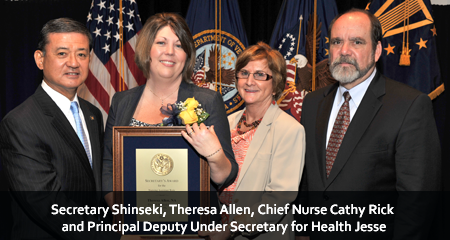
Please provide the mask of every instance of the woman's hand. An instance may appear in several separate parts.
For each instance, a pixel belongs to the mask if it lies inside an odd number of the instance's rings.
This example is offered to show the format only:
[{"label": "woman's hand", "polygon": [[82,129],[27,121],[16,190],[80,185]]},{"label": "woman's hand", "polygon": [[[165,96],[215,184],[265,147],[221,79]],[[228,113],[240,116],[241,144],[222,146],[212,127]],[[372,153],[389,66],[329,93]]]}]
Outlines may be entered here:
[{"label": "woman's hand", "polygon": [[222,184],[229,175],[231,171],[231,164],[224,152],[221,145],[219,140],[214,130],[214,125],[208,128],[205,124],[201,123],[200,126],[195,122],[192,126],[186,125],[186,131],[182,131],[183,136],[195,149],[198,153],[206,158],[209,164],[210,168],[210,174],[211,180],[218,184]]},{"label": "woman's hand", "polygon": [[217,136],[214,130],[214,125],[208,128],[205,124],[201,123],[200,126],[195,122],[192,126],[186,125],[186,131],[182,131],[183,136],[195,149],[198,153],[207,158],[209,156],[211,157],[221,151],[221,145]]}]

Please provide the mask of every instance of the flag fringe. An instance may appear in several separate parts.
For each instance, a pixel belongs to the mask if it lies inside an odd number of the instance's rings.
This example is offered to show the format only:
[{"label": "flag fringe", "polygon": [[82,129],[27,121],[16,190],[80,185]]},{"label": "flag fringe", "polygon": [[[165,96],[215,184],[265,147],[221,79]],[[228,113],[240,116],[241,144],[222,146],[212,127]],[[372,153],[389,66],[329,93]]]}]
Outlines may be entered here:
[{"label": "flag fringe", "polygon": [[433,91],[427,95],[429,96],[431,100],[433,100],[439,96],[439,95],[443,93],[445,89],[444,84],[444,83],[442,84]]}]

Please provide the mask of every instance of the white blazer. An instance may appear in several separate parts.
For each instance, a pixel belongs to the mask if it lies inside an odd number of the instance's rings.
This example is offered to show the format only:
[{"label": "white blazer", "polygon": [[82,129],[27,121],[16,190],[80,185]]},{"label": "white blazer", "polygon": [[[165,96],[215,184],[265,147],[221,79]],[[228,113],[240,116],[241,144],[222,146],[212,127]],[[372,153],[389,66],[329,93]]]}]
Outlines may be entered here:
[{"label": "white blazer", "polygon": [[[258,207],[262,204],[268,204],[271,206],[283,207],[287,204],[293,202],[296,198],[301,178],[304,165],[305,149],[305,132],[303,126],[297,121],[282,110],[278,106],[272,104],[268,109],[257,129],[248,149],[243,165],[239,172],[238,179],[232,203],[241,207],[250,207],[255,214],[251,221],[254,223],[277,223],[290,224],[293,220],[292,210],[289,210],[287,215],[258,215]],[[288,231],[283,235],[276,232],[270,233],[262,233],[257,239],[294,239],[295,235],[288,226]],[[230,129],[234,129],[239,121],[244,111],[244,110],[235,113],[229,116]],[[235,215],[230,215],[231,222]]]}]

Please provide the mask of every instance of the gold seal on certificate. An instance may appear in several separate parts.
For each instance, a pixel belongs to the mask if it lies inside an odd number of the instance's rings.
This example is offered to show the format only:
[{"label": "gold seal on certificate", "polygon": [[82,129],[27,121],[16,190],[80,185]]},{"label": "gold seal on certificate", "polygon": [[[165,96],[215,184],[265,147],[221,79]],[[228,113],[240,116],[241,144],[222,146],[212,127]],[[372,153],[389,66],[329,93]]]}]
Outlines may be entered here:
[{"label": "gold seal on certificate", "polygon": [[168,174],[172,171],[174,164],[174,163],[172,159],[169,155],[162,153],[158,153],[152,158],[151,163],[151,168],[154,173],[160,176],[164,176]]},{"label": "gold seal on certificate", "polygon": [[188,177],[188,149],[148,149],[136,149],[136,205],[140,207],[151,207],[155,206],[162,207],[163,211],[168,214],[164,217],[160,214],[153,214],[149,215],[145,214],[136,216],[138,221],[159,222],[177,222],[188,221],[188,215],[184,214],[172,214],[169,204],[179,205],[185,207],[189,206],[187,193],[189,180]]}]

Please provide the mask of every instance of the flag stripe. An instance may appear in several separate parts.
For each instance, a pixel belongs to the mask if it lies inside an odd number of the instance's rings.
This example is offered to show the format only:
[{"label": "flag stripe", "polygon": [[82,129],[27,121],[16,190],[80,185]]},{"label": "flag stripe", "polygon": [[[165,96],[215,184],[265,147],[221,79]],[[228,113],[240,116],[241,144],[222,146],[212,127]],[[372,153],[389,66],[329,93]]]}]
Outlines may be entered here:
[{"label": "flag stripe", "polygon": [[85,83],[86,86],[105,112],[108,113],[109,111],[109,104],[110,100],[108,94],[100,83],[95,77],[92,73],[93,72],[89,71],[89,75]]},{"label": "flag stripe", "polygon": [[[92,74],[95,78],[108,93],[108,94],[112,96],[115,92],[114,89],[111,93],[111,84],[110,82],[111,76],[108,70],[98,58],[95,54],[91,54],[91,57],[90,70]],[[94,91],[93,89],[91,92]]]},{"label": "flag stripe", "polygon": [[[110,81],[112,86],[115,90],[117,92],[124,91],[128,89],[127,84],[123,82],[123,78],[120,73],[120,62],[119,64],[120,58],[120,51],[118,51],[112,55],[110,59],[105,65],[108,70],[109,74],[110,72],[111,77]],[[125,69],[128,69],[128,66],[124,66]],[[126,65],[126,62],[124,62],[124,65]]]},{"label": "flag stripe", "polygon": [[[93,0],[90,10],[87,17],[87,27],[90,31],[93,38],[94,45],[91,54],[90,70],[88,78],[85,85],[79,91],[79,96],[89,101],[93,104],[101,109],[103,114],[107,114],[112,97],[116,92],[125,90],[146,83],[142,73],[136,65],[134,61],[135,48],[137,33],[142,27],[136,1],[122,1],[123,8],[119,9],[119,1],[115,0]],[[119,32],[119,26],[124,26],[122,37]],[[123,41],[123,48],[119,50],[121,38]],[[122,12],[122,22],[120,22],[120,12]],[[123,82],[124,78],[126,82]]]},{"label": "flag stripe", "polygon": [[[133,76],[134,80],[138,83],[136,84],[139,85],[145,84],[146,80],[142,72],[143,71],[140,71],[138,67],[134,61],[135,52],[130,43],[130,41],[126,43],[124,49],[124,55],[129,68],[130,72]],[[131,84],[129,83],[129,85],[133,85]],[[135,38],[137,37],[132,37]]]}]

